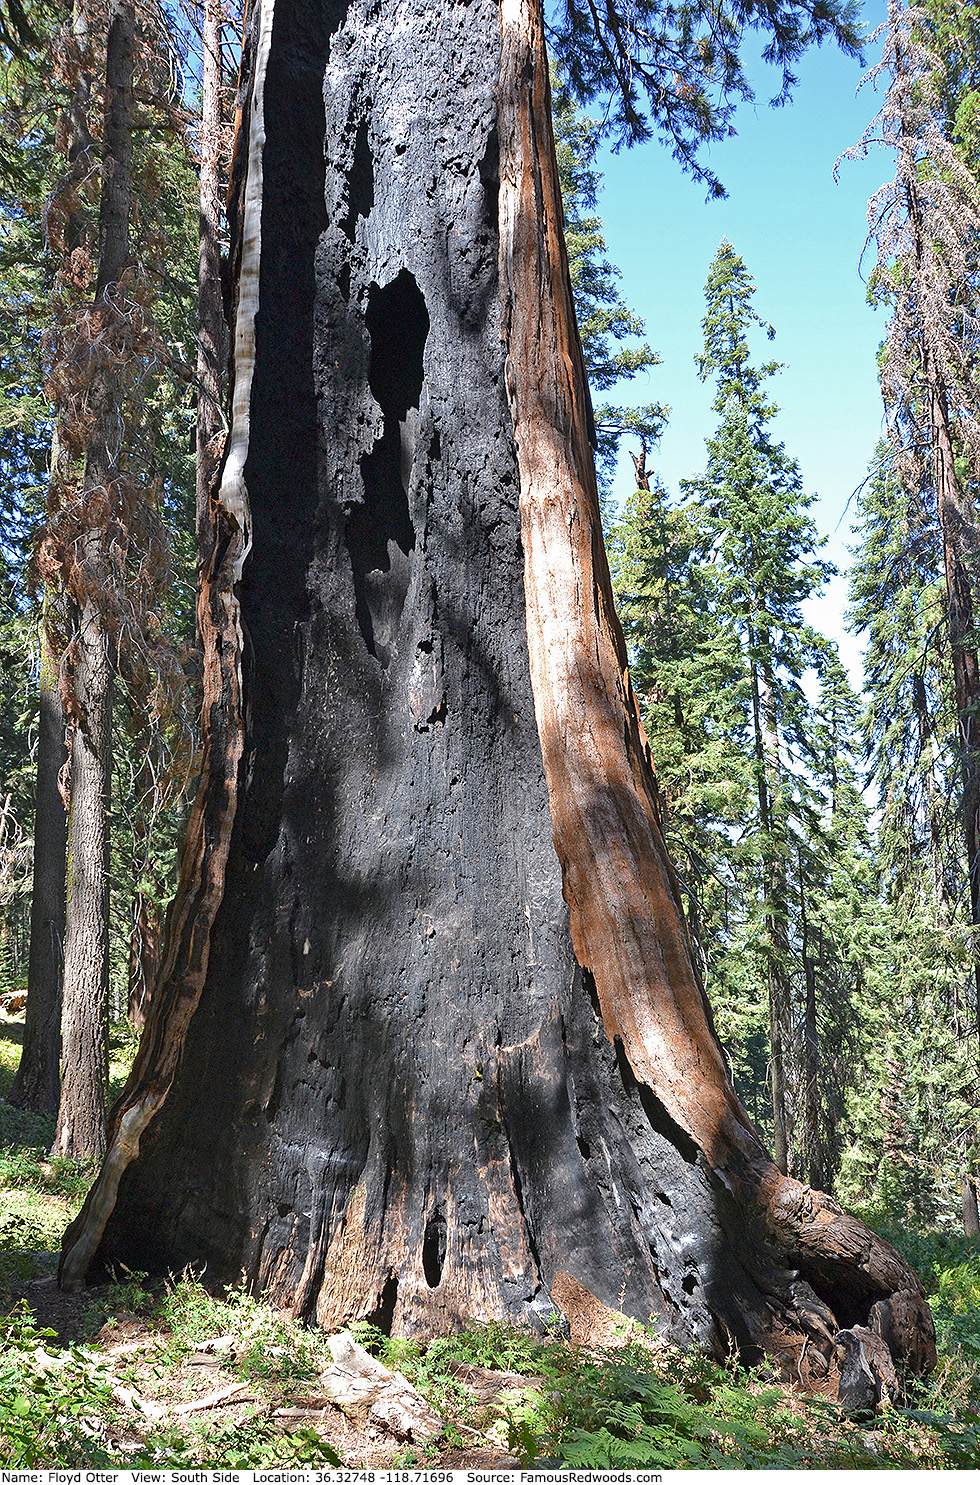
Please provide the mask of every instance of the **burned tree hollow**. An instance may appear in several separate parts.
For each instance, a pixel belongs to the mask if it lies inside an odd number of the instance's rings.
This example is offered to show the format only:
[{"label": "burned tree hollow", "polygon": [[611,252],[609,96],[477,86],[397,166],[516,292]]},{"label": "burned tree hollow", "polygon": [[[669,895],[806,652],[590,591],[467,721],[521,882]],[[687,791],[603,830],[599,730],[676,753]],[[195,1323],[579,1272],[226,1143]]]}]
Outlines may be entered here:
[{"label": "burned tree hollow", "polygon": [[[535,410],[513,387],[515,365],[534,378],[512,302],[525,268],[539,287],[523,307],[530,341],[545,347],[556,323],[551,279],[534,258],[548,234],[514,206],[514,180],[561,219],[550,181],[514,172],[516,121],[539,109],[538,170],[548,151],[546,96],[542,51],[514,49],[496,2],[276,0],[265,88],[260,296],[246,466],[253,546],[240,583],[244,746],[221,905],[208,938],[207,974],[167,1099],[141,1132],[139,1158],[118,1157],[121,1179],[98,1259],[159,1270],[202,1261],[215,1279],[245,1278],[297,1315],[329,1327],[362,1315],[397,1333],[432,1333],[495,1317],[539,1325],[576,1289],[720,1354],[735,1343],[824,1354],[835,1325],[869,1322],[876,1304],[915,1279],[854,1223],[840,1241],[841,1265],[813,1234],[831,1219],[826,1198],[780,1182],[732,1093],[696,979],[639,752],[630,777],[592,784],[571,828],[563,817],[557,748],[588,732],[583,720],[556,726],[541,660],[608,607],[602,569],[550,630],[544,630],[532,459]],[[629,870],[662,889],[661,908],[646,917],[650,959],[675,978],[653,998],[643,968],[621,994],[598,930],[606,920],[630,926]],[[135,1073],[114,1114],[114,1151],[149,1094],[166,1036],[166,994],[158,995]],[[616,676],[594,702],[619,749],[646,747]],[[576,830],[609,860],[579,881],[568,843]],[[598,552],[590,515],[572,504],[555,526]],[[98,1195],[68,1237],[67,1272],[78,1234],[99,1230],[113,1202]],[[552,363],[574,377],[578,342],[568,327]],[[644,1054],[636,1025],[677,1056]],[[912,1367],[928,1359],[928,1323],[919,1353],[899,1337]],[[581,639],[583,666],[608,638]],[[525,230],[523,257],[507,245]]]},{"label": "burned tree hollow", "polygon": [[[368,385],[382,415],[380,437],[360,462],[364,501],[352,511],[347,523],[346,538],[355,589],[355,613],[367,649],[385,667],[390,661],[410,582],[416,537],[408,503],[424,377],[423,354],[430,324],[424,301],[412,274],[403,268],[389,286],[369,285],[365,322],[370,342]],[[355,147],[355,176],[358,143]]]}]

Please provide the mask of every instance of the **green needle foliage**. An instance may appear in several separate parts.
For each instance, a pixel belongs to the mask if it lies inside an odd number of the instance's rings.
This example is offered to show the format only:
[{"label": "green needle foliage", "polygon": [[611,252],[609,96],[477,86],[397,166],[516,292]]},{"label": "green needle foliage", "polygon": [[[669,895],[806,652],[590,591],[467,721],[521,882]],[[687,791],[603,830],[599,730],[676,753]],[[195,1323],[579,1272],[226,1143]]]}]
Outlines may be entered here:
[{"label": "green needle foliage", "polygon": [[977,1231],[976,1191],[980,1169],[980,1058],[977,955],[980,770],[977,751],[977,569],[980,535],[976,514],[980,441],[977,392],[978,298],[980,8],[957,0],[889,1],[880,74],[889,82],[881,111],[853,154],[881,145],[894,157],[895,174],[869,204],[870,240],[877,249],[868,296],[891,313],[879,366],[888,432],[861,497],[852,584],[853,624],[867,635],[865,741],[871,780],[878,790],[880,877],[888,909],[882,956],[870,969],[881,996],[877,1044],[884,1047],[862,1117],[863,1162],[876,1146],[882,1157],[863,1173],[879,1200],[922,1218],[954,1220],[959,1207],[968,1230]]},{"label": "green needle foliage", "polygon": [[[601,219],[596,212],[602,177],[595,164],[602,126],[577,109],[566,86],[558,82],[553,89],[553,121],[565,220],[565,237],[576,316],[592,394],[608,392],[619,380],[630,380],[660,364],[660,358],[647,343],[635,343],[644,332],[643,320],[621,299],[617,283],[621,272],[608,260]],[[669,412],[660,402],[633,409],[604,403],[594,408],[597,471],[602,499],[607,502],[622,436],[629,431],[650,445],[658,441]]]},{"label": "green needle foliage", "polygon": [[832,645],[804,620],[802,606],[829,576],[798,465],[773,434],[777,409],[766,389],[779,364],[754,360],[750,340],[775,333],[753,308],[754,283],[732,245],[723,241],[709,272],[699,372],[715,380],[718,427],[707,443],[705,473],[683,483],[680,503],[656,486],[635,494],[612,538],[614,578],[638,690],[663,792],[667,835],[681,874],[712,1000],[742,1094],[755,1118],[774,1136],[783,1160],[812,1183],[831,1186],[840,1155],[842,1120],[863,1024],[855,1009],[862,980],[859,925],[874,897],[867,826],[854,760],[858,707]]},{"label": "green needle foliage", "polygon": [[972,936],[961,827],[957,816],[958,754],[952,672],[937,516],[928,488],[909,491],[882,446],[876,468],[861,493],[851,586],[853,626],[866,634],[864,739],[870,779],[878,794],[877,868],[883,905],[881,933],[865,964],[874,1027],[873,1048],[863,1095],[854,1112],[855,1141],[845,1157],[844,1188],[918,1221],[957,1221],[963,1178],[978,1167],[978,1104]]},{"label": "green needle foliage", "polygon": [[[164,908],[172,890],[186,783],[194,763],[195,675],[193,377],[196,332],[197,184],[183,105],[173,90],[179,43],[160,11],[141,13],[137,50],[139,80],[134,128],[134,231],[130,292],[134,321],[145,329],[127,362],[124,464],[132,493],[132,521],[119,540],[122,605],[114,632],[117,659],[110,908],[113,1000],[120,1015],[140,970],[141,949],[157,947]],[[0,985],[23,989],[26,972],[34,781],[38,631],[43,609],[65,616],[70,610],[43,602],[63,584],[75,543],[70,529],[60,552],[42,539],[49,516],[64,535],[72,520],[76,468],[65,451],[85,421],[85,353],[78,322],[91,298],[94,268],[89,252],[98,216],[98,169],[75,178],[70,119],[79,63],[64,9],[39,3],[30,10],[35,37],[15,52],[0,53],[0,642],[4,676],[0,699],[0,804],[10,796],[10,823],[0,847]],[[55,411],[59,410],[60,483],[51,481]],[[93,94],[89,118],[96,129],[101,107]],[[35,560],[40,546],[46,559],[44,581]],[[98,93],[99,58],[88,59]]]},{"label": "green needle foliage", "polygon": [[808,46],[832,39],[849,55],[859,56],[862,41],[857,0],[653,0],[633,0],[628,6],[613,0],[598,8],[588,0],[563,0],[553,13],[549,43],[552,55],[577,100],[586,104],[600,98],[606,101],[606,126],[620,145],[657,137],[670,148],[674,157],[716,196],[725,195],[720,181],[698,156],[699,146],[730,133],[737,103],[754,99],[742,54],[747,36],[754,31],[764,39],[764,59],[781,70],[781,84],[772,104],[786,103],[796,82],[792,68]]}]

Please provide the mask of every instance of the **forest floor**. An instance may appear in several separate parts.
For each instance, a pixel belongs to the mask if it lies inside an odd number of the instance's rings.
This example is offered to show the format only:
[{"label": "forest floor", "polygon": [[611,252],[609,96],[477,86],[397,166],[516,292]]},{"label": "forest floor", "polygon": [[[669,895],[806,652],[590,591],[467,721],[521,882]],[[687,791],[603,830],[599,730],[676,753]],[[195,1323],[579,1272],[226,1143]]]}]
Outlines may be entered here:
[{"label": "forest floor", "polygon": [[[533,1462],[588,1468],[968,1468],[980,1465],[980,1245],[947,1232],[905,1233],[903,1247],[925,1279],[940,1333],[940,1364],[920,1393],[877,1418],[849,1419],[833,1404],[804,1396],[762,1369],[751,1373],[670,1348],[622,1316],[571,1340],[492,1325],[423,1343],[388,1338],[368,1326],[355,1327],[355,1340],[405,1380],[439,1417],[399,1438],[375,1409],[335,1405],[327,1395],[333,1357],[325,1334],[300,1326],[240,1290],[210,1294],[191,1272],[158,1284],[130,1272],[80,1295],[62,1295],[54,1279],[61,1234],[83,1198],[92,1173],[48,1156],[54,1120],[15,1109],[4,1101],[19,1057],[22,1021],[0,1014],[0,1317],[0,1456],[0,1467],[249,1468],[284,1466],[382,1468],[519,1468]],[[133,1046],[125,1034],[113,1043],[113,1079],[120,1081]]]}]

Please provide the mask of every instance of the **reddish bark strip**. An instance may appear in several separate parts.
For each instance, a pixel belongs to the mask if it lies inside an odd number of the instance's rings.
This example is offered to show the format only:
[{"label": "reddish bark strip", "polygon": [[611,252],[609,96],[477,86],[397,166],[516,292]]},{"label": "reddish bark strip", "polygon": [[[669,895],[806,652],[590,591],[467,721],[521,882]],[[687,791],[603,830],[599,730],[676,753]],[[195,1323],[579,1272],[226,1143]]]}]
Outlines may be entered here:
[{"label": "reddish bark strip", "polygon": [[928,1368],[935,1356],[934,1331],[920,1282],[895,1251],[821,1194],[781,1175],[765,1153],[732,1088],[689,949],[679,895],[659,825],[653,767],[631,685],[604,552],[592,454],[587,441],[586,381],[567,272],[541,13],[536,0],[502,0],[503,50],[501,96],[500,272],[510,397],[520,468],[526,599],[532,684],[553,822],[577,958],[594,976],[607,1035],[620,1040],[634,1070],[699,1146],[721,1184],[736,1200],[750,1225],[762,1225],[786,1266],[800,1270],[835,1310],[832,1314],[808,1283],[787,1285],[770,1312],[747,1317],[761,1345],[784,1350],[793,1334],[825,1337],[829,1327],[847,1323],[855,1303],[881,1300],[874,1317],[899,1361],[913,1371]]},{"label": "reddish bark strip", "polygon": [[565,876],[577,958],[596,975],[607,1033],[621,1038],[631,1063],[714,1162],[719,1135],[729,1117],[744,1119],[727,1079],[705,999],[693,967],[676,881],[662,841],[650,752],[629,680],[625,644],[617,621],[602,540],[592,452],[587,440],[586,381],[568,283],[557,172],[548,120],[550,105],[539,14],[532,0],[504,0],[504,93],[502,113],[501,270],[508,352],[508,378],[522,480],[521,500],[531,673],[557,847]]}]

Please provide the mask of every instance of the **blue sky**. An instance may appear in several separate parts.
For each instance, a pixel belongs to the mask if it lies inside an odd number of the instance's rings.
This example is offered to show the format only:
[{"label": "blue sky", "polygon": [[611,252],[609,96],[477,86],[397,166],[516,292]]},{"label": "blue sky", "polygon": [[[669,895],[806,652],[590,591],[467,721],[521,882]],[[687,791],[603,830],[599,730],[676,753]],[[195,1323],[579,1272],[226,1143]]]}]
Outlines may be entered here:
[{"label": "blue sky", "polygon": [[[664,363],[611,395],[622,402],[666,401],[672,410],[669,428],[650,462],[671,489],[703,466],[705,436],[713,430],[712,389],[698,381],[693,358],[700,347],[704,280],[718,244],[727,236],[756,280],[755,308],[777,329],[773,344],[758,338],[759,359],[778,359],[785,368],[769,387],[781,411],[776,427],[788,453],[799,460],[806,488],[820,497],[812,512],[819,528],[828,538],[826,553],[844,572],[854,509],[846,504],[863,477],[881,430],[881,406],[876,377],[876,350],[885,330],[885,316],[867,305],[858,266],[866,234],[867,200],[892,173],[890,156],[879,150],[865,160],[841,161],[837,183],[832,172],[839,156],[858,141],[882,101],[869,83],[856,93],[863,69],[828,46],[808,54],[798,66],[799,85],[789,106],[772,110],[767,101],[777,90],[779,77],[760,63],[752,72],[757,102],[739,111],[736,136],[715,147],[707,158],[728,189],[728,200],[705,203],[705,188],[684,175],[663,148],[655,144],[599,157],[605,185],[600,202],[610,260],[621,268],[623,297],[646,321],[647,338]],[[841,630],[847,583],[842,575],[808,616],[836,640],[857,684],[860,678],[859,643]],[[621,497],[632,489],[630,460],[624,456],[615,492]],[[869,27],[885,13],[879,0],[864,7]],[[869,49],[867,62],[876,61],[877,47]]]}]

